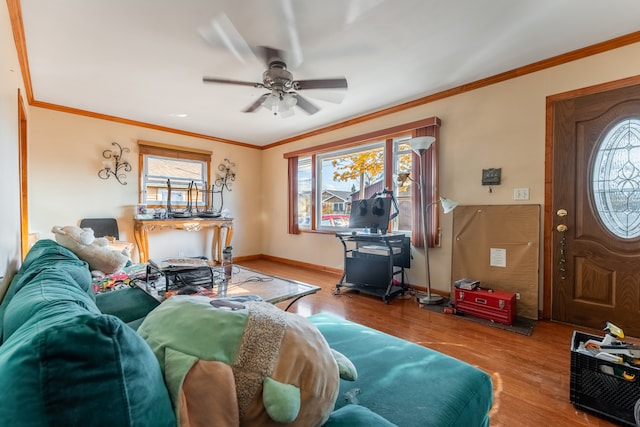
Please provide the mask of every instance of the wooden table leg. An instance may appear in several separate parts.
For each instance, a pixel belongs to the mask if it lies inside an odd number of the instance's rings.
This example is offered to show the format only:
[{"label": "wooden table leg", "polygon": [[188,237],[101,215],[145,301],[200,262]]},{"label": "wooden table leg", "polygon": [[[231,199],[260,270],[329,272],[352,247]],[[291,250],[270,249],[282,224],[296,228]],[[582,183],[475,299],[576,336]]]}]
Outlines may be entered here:
[{"label": "wooden table leg", "polygon": [[220,227],[216,225],[212,227],[213,231],[212,243],[211,252],[212,262],[217,263],[221,263],[222,258],[221,257],[221,253],[219,249],[220,245]]},{"label": "wooden table leg", "polygon": [[[217,262],[222,263],[222,253],[225,248],[231,245],[231,241],[233,233],[233,226],[227,224],[214,227],[214,236],[212,244],[212,255]],[[223,229],[226,229],[225,243],[222,246],[222,235]]]},{"label": "wooden table leg", "polygon": [[227,231],[225,242],[225,247],[230,246],[233,234],[233,226],[231,225],[227,225],[224,227],[228,230]]},{"label": "wooden table leg", "polygon": [[142,227],[142,229],[136,228],[134,231],[134,235],[136,243],[138,248],[140,263],[144,263],[148,261],[148,231]]}]

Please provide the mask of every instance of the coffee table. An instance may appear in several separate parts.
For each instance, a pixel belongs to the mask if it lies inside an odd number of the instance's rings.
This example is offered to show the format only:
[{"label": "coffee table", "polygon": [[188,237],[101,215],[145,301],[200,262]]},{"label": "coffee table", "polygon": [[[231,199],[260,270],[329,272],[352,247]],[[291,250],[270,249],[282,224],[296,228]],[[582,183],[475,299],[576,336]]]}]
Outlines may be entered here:
[{"label": "coffee table", "polygon": [[296,301],[305,296],[317,293],[321,287],[258,272],[245,267],[234,265],[233,270],[232,279],[227,285],[226,296],[257,295],[267,302],[274,304],[284,301],[291,300],[284,310],[287,311]]},{"label": "coffee table", "polygon": [[[321,287],[293,280],[258,272],[254,270],[234,264],[232,271],[232,278],[226,285],[226,289],[221,279],[222,275],[221,267],[211,267],[215,283],[210,293],[212,297],[219,296],[233,296],[256,295],[268,303],[275,304],[285,301],[291,300],[286,307],[285,312],[298,300],[305,296],[317,293]],[[138,285],[160,301],[165,298],[164,291],[164,278],[160,278],[154,282],[138,282]]]}]

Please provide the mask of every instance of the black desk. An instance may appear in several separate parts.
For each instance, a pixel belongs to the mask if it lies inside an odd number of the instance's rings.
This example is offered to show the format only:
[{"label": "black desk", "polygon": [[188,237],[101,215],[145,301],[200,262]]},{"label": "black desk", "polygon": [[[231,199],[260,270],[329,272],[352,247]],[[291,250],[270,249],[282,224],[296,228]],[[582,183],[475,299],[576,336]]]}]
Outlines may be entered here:
[{"label": "black desk", "polygon": [[[410,267],[410,238],[402,233],[377,234],[358,232],[343,232],[335,234],[343,245],[345,258],[344,265],[344,272],[339,282],[336,286],[335,294],[340,294],[341,287],[345,287],[369,294],[382,297],[383,301],[387,304],[395,295],[404,294],[408,287],[405,283],[405,274],[404,269]],[[395,280],[395,275],[400,275],[400,280]]]}]

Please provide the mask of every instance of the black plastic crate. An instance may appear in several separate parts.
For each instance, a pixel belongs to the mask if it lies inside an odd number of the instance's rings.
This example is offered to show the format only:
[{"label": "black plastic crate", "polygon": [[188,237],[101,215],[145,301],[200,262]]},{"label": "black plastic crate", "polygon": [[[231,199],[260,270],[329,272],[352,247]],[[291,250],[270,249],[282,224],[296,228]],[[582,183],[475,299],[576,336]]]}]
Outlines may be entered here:
[{"label": "black plastic crate", "polygon": [[[601,341],[603,337],[575,331],[572,338],[571,356],[570,400],[575,406],[603,416],[612,420],[633,426],[637,425],[634,413],[636,404],[640,399],[640,368],[624,364],[620,364],[601,359],[578,351],[579,345],[591,339]],[[625,378],[624,374],[628,375],[629,379]]]}]

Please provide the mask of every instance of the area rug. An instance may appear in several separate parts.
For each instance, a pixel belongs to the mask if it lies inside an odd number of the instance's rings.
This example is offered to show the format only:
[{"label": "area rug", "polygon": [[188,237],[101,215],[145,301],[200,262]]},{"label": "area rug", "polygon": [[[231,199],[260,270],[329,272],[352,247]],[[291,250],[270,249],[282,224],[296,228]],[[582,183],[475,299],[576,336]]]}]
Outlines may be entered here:
[{"label": "area rug", "polygon": [[[535,320],[517,316],[515,322],[511,325],[507,325],[495,322],[467,314],[454,314],[459,318],[471,321],[492,327],[520,334],[529,336],[532,334],[535,323]],[[428,310],[444,314],[444,308],[450,306],[450,302],[449,298],[444,298],[443,303],[435,305],[422,305],[422,308]]]}]

